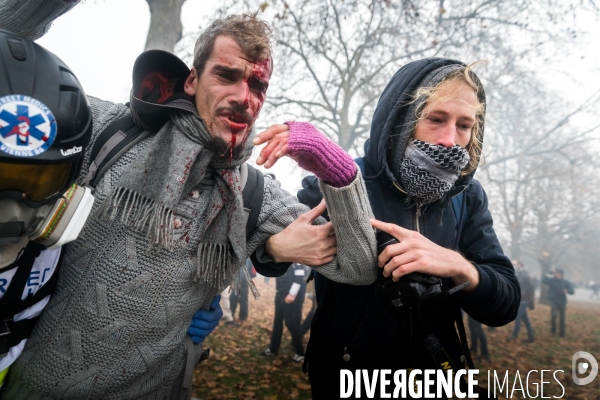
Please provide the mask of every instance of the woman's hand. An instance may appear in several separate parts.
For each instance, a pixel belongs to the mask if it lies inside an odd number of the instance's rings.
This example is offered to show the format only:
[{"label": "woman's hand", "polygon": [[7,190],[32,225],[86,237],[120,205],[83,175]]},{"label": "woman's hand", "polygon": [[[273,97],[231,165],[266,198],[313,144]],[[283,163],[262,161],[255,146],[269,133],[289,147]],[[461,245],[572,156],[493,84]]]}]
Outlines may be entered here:
[{"label": "woman's hand", "polygon": [[425,273],[441,277],[451,277],[457,286],[468,281],[472,284],[463,290],[468,291],[475,289],[479,283],[479,273],[475,266],[468,261],[458,252],[439,246],[417,232],[403,228],[397,225],[372,219],[371,223],[374,228],[388,233],[396,238],[400,243],[392,244],[386,247],[378,257],[378,266],[383,269],[383,275],[387,277],[391,276],[394,281],[398,281],[402,276],[414,272]]}]

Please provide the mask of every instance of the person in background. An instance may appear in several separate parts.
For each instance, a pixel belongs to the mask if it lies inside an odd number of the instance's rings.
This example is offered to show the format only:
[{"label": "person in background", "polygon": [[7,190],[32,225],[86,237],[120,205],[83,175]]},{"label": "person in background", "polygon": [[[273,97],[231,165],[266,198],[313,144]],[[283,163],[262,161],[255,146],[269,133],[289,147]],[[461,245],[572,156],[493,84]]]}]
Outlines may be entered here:
[{"label": "person in background", "polygon": [[275,312],[271,337],[269,347],[260,354],[262,356],[272,357],[278,355],[280,345],[283,332],[283,323],[287,327],[291,334],[292,338],[292,343],[295,353],[293,357],[294,362],[298,363],[304,361],[304,350],[302,341],[303,335],[301,332],[302,309],[306,291],[306,270],[304,265],[295,263],[288,268],[287,272],[276,279]]},{"label": "person in background", "polygon": [[533,310],[535,305],[535,290],[530,276],[521,261],[517,260],[512,261],[516,269],[517,276],[521,289],[521,300],[512,336],[507,340],[516,340],[519,334],[521,322],[523,322],[527,330],[528,336],[527,342],[534,342],[535,338],[533,328],[529,319],[527,309]]},{"label": "person in background", "polygon": [[223,290],[221,294],[221,300],[220,304],[223,312],[223,318],[226,324],[240,325],[234,320],[233,315],[231,309],[231,300],[230,302],[231,294],[232,289],[230,285]]},{"label": "person in background", "polygon": [[548,300],[551,306],[551,332],[554,336],[556,333],[556,324],[558,318],[558,333],[560,337],[564,337],[566,333],[566,315],[567,294],[574,295],[574,290],[572,284],[567,280],[564,279],[564,270],[560,269],[556,269],[554,272],[550,272],[546,275],[542,277],[542,283],[548,285]]},{"label": "person in background", "polygon": [[590,299],[598,299],[599,297],[600,287],[600,283],[598,283],[592,280],[592,281],[589,282],[588,286],[592,292],[590,296]]}]

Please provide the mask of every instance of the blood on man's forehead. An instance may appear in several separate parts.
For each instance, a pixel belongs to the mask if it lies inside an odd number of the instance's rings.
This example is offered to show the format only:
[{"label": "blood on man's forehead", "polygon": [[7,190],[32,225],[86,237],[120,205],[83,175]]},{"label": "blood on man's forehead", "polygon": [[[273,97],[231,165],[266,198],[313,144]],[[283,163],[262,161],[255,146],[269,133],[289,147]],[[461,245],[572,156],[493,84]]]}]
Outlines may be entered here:
[{"label": "blood on man's forehead", "polygon": [[253,64],[252,75],[258,79],[267,83],[270,78],[272,71],[272,62],[270,57],[266,57],[262,59],[257,60],[252,63]]}]

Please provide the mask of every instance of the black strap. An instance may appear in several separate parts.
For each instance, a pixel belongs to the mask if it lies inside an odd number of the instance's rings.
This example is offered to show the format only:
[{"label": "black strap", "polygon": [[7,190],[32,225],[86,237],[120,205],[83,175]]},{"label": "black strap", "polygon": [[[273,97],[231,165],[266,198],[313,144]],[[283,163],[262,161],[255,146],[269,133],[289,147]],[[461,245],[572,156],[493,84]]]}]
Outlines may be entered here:
[{"label": "black strap", "polygon": [[7,343],[8,348],[12,347],[20,343],[24,339],[30,338],[32,332],[39,317],[40,316],[29,319],[27,319],[16,321],[16,322],[11,320],[5,321],[6,326],[10,331],[10,335],[8,336]]},{"label": "black strap", "polygon": [[459,251],[459,245],[464,223],[467,218],[466,201],[466,196],[464,191],[451,198],[451,202],[457,224],[456,225],[456,237],[454,247],[454,251]]},{"label": "black strap", "polygon": [[[137,125],[135,123],[129,114],[121,118],[114,121],[105,128],[98,136],[92,148],[90,155],[90,160],[95,160],[99,154],[100,150],[104,145],[116,132],[120,131],[125,132]],[[140,130],[143,128],[139,128]]]},{"label": "black strap", "polygon": [[[414,326],[419,333],[415,336],[420,336],[424,338],[424,347],[431,357],[437,369],[445,370],[452,369],[455,373],[460,369],[465,369],[460,366],[455,365],[451,358],[445,350],[441,342],[433,335],[425,333],[424,328],[421,323],[421,326]],[[462,319],[462,314],[459,309],[458,313],[461,317],[457,322],[461,344],[465,353],[465,359],[470,370],[475,370],[466,341],[466,336]],[[488,396],[486,390],[479,386],[475,386],[475,391],[480,399],[497,400],[493,395]],[[418,353],[417,346],[410,346],[411,356],[412,362],[415,367],[422,367],[415,362],[415,359],[419,359],[422,355]],[[469,387],[467,380],[466,375],[463,375],[459,381],[460,388],[462,392],[467,393]],[[420,318],[419,311],[417,313],[419,320]]]},{"label": "black strap", "polygon": [[469,369],[474,369],[474,363],[473,363],[468,344],[463,320],[462,310],[458,309],[456,318],[456,322],[460,340],[463,350],[464,355]]},{"label": "black strap", "polygon": [[33,241],[29,241],[21,255],[13,264],[17,269],[4,295],[0,300],[0,321],[10,319],[16,314],[28,307],[22,308],[21,298],[28,279],[35,261],[35,260],[46,247]]},{"label": "black strap", "polygon": [[247,165],[248,173],[247,180],[242,193],[244,207],[250,211],[246,225],[246,239],[248,239],[255,228],[257,223],[262,205],[264,190],[264,177],[261,171],[260,171],[248,164]]},{"label": "black strap", "polygon": [[110,124],[100,133],[93,146],[90,155],[90,164],[88,174],[85,179],[85,184],[93,188],[97,183],[100,178],[112,164],[134,145],[150,133],[135,123],[130,114],[119,119],[114,121]]},{"label": "black strap", "polygon": [[[250,211],[246,225],[246,239],[249,239],[257,224],[262,204],[264,193],[264,177],[262,172],[247,164],[248,176],[242,194],[244,207]],[[264,263],[259,261],[254,251],[250,257],[251,261],[257,272],[264,276],[274,277],[281,276],[287,270],[291,263],[282,263],[270,262]]]},{"label": "black strap", "polygon": [[[459,243],[465,220],[467,219],[466,198],[465,192],[464,191],[452,198],[452,204],[457,222],[457,228],[456,239],[454,248],[455,252],[459,250]],[[461,309],[457,309],[456,322],[459,337],[465,358],[469,369],[474,369],[474,363],[473,363],[468,344],[465,331],[463,317]]]}]

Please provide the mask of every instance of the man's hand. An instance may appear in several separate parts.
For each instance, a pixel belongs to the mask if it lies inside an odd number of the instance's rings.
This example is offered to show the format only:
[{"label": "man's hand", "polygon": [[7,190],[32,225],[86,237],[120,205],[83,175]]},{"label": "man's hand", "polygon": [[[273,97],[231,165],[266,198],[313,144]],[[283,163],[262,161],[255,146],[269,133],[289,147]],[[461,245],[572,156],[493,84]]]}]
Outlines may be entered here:
[{"label": "man's hand", "polygon": [[290,304],[294,302],[295,298],[295,296],[290,294],[288,294],[285,298],[284,300],[286,304]]},{"label": "man's hand", "polygon": [[374,228],[387,232],[396,238],[400,243],[387,246],[378,257],[378,266],[383,269],[383,276],[392,276],[393,281],[398,281],[401,276],[414,272],[428,273],[435,276],[452,278],[457,286],[470,280],[471,284],[463,291],[471,291],[479,285],[479,275],[477,269],[468,261],[457,252],[442,247],[432,242],[417,232],[403,228],[397,225],[372,219],[371,223]]},{"label": "man's hand", "polygon": [[253,141],[254,145],[259,145],[268,142],[268,143],[261,151],[256,161],[257,165],[264,165],[267,169],[271,167],[276,163],[278,159],[286,155],[288,151],[287,143],[289,139],[290,132],[288,124],[275,124],[259,134],[257,136]]},{"label": "man's hand", "polygon": [[187,333],[191,336],[193,343],[197,344],[203,342],[206,337],[215,329],[223,315],[223,312],[219,303],[222,296],[216,295],[210,304],[210,310],[200,310],[196,312],[192,318],[192,321]]},{"label": "man's hand", "polygon": [[324,225],[312,225],[312,222],[317,218],[325,211],[326,207],[324,199],[318,206],[301,216],[279,233],[270,237],[266,243],[266,253],[277,262],[294,262],[310,266],[322,265],[332,261],[337,252],[337,244],[332,223],[330,222]]}]

